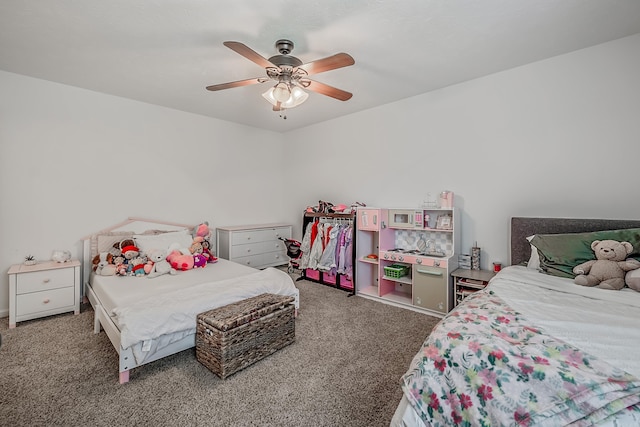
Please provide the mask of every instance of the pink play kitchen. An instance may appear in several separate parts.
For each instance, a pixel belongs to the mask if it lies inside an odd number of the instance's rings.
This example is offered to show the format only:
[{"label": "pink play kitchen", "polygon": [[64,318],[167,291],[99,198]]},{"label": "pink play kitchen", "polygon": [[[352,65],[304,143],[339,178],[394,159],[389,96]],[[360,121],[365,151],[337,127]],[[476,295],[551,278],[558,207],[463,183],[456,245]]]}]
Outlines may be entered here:
[{"label": "pink play kitchen", "polygon": [[413,208],[375,208],[365,207],[357,209],[356,256],[356,274],[357,294],[366,297],[439,316],[446,314],[454,305],[450,273],[457,268],[457,253],[459,246],[458,213],[453,204],[453,192],[445,191],[440,194],[437,206]]}]

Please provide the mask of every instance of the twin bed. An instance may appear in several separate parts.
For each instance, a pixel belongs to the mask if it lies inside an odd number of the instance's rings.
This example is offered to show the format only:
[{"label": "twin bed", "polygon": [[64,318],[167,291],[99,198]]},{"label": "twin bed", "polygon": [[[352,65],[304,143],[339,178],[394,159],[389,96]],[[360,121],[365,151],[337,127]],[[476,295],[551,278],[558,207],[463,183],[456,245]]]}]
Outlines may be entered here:
[{"label": "twin bed", "polygon": [[94,330],[97,334],[103,328],[119,355],[119,383],[129,382],[130,370],[134,368],[195,346],[196,317],[198,313],[265,293],[271,293],[295,297],[295,308],[299,309],[299,292],[288,274],[278,269],[270,268],[259,270],[222,259],[205,267],[163,275],[153,278],[133,276],[100,276],[92,271],[92,260],[96,254],[107,252],[115,243],[132,238],[140,247],[163,249],[175,242],[184,245],[191,240],[191,231],[195,226],[131,218],[124,222],[86,237],[84,241],[83,275],[85,283],[85,293],[95,312]]},{"label": "twin bed", "polygon": [[[403,397],[392,420],[392,426],[497,425],[529,426],[588,425],[624,426],[640,425],[640,360],[637,355],[640,348],[640,293],[628,288],[618,291],[578,286],[566,273],[573,266],[588,259],[591,241],[606,239],[630,241],[634,247],[633,257],[640,257],[640,221],[559,219],[555,218],[511,218],[511,265],[497,274],[485,290],[469,296],[436,326],[414,358],[401,382]],[[532,246],[529,239],[537,234],[536,246]]]}]

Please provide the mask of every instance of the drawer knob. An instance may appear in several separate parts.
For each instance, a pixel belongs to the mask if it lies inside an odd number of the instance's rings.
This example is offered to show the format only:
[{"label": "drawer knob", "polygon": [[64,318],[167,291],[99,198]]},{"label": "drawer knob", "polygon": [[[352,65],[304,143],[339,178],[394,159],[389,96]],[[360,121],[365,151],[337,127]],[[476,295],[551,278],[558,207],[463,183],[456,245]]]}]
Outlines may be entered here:
[{"label": "drawer knob", "polygon": [[51,281],[49,280],[51,279],[47,278],[43,280],[43,283],[48,283]]},{"label": "drawer knob", "polygon": [[43,301],[44,304],[48,304],[50,301],[50,299],[48,298],[44,300]]}]

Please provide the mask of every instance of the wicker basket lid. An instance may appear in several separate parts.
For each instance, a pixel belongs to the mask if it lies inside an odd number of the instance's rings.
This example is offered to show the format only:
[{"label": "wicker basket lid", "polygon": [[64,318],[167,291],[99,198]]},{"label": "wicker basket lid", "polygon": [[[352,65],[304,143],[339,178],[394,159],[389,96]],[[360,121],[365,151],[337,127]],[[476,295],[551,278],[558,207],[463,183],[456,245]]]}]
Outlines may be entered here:
[{"label": "wicker basket lid", "polygon": [[243,300],[199,314],[198,319],[210,326],[218,330],[227,331],[267,315],[281,309],[290,304],[294,301],[294,297],[266,293]]}]

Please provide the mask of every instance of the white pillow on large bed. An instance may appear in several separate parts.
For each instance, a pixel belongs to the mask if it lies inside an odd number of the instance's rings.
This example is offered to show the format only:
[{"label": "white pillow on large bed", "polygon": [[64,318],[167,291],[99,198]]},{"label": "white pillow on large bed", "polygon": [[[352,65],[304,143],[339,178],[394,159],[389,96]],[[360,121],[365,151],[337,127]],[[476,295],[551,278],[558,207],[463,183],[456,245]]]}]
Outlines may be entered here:
[{"label": "white pillow on large bed", "polygon": [[159,249],[168,250],[170,246],[175,246],[181,248],[189,248],[193,242],[192,236],[185,230],[181,231],[169,232],[152,235],[134,235],[133,238],[140,252],[145,253],[152,249]]},{"label": "white pillow on large bed", "polygon": [[[527,268],[533,269],[537,269],[536,270],[540,268],[540,259],[538,251],[536,247],[530,244],[531,251],[530,258],[527,264]],[[532,235],[527,237],[525,238],[530,242],[535,236],[536,235]]]}]

